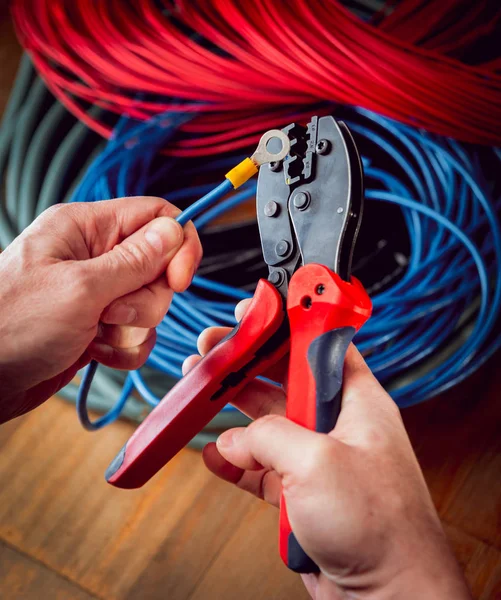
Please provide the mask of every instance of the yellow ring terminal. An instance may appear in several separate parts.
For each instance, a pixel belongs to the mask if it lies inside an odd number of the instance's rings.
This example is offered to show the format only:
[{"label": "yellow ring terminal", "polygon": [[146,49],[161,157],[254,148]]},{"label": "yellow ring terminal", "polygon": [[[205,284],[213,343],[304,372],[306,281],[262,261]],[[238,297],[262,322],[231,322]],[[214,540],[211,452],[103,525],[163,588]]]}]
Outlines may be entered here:
[{"label": "yellow ring terminal", "polygon": [[258,166],[249,158],[245,158],[243,161],[229,171],[225,176],[232,184],[235,189],[241,186],[258,172]]},{"label": "yellow ring terminal", "polygon": [[[225,176],[232,184],[235,189],[242,185],[258,172],[258,168],[263,164],[283,160],[290,151],[290,141],[287,135],[283,131],[274,129],[266,132],[261,138],[255,152],[253,153],[252,157],[245,159],[235,167],[228,172]],[[274,153],[269,151],[267,147],[268,142],[273,138],[277,138],[281,143],[281,147],[280,151]]]}]

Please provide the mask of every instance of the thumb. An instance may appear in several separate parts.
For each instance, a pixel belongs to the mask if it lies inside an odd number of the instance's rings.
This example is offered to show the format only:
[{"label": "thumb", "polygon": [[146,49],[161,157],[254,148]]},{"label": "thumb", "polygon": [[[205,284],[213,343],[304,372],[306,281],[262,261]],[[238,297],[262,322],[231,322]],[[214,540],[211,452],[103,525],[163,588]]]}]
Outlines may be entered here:
[{"label": "thumb", "polygon": [[309,473],[312,467],[316,468],[319,456],[325,453],[326,447],[335,444],[334,440],[325,435],[313,432],[296,424],[284,417],[276,415],[269,415],[256,420],[246,428],[235,428],[222,433],[217,440],[217,448],[219,452],[225,459],[241,469],[256,470],[263,468],[272,469],[282,476],[286,476],[292,473]]},{"label": "thumb", "polygon": [[351,344],[347,351],[345,360],[342,402],[342,408],[338,422],[331,435],[336,438],[351,445],[373,443],[375,439],[386,436],[398,429],[405,432],[399,410],[396,404],[378,381],[355,346]]},{"label": "thumb", "polygon": [[184,237],[183,228],[173,219],[166,217],[158,217],[128,237],[109,251],[97,257],[85,261],[85,268],[91,284],[105,306],[117,298],[134,291],[155,280],[166,270],[167,266],[183,243]]}]

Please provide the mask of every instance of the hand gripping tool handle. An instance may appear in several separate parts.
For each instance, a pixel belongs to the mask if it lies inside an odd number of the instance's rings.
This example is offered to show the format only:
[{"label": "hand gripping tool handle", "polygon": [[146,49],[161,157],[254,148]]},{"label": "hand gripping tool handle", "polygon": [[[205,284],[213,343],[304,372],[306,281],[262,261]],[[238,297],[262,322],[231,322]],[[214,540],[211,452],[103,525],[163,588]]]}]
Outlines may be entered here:
[{"label": "hand gripping tool handle", "polygon": [[[358,280],[352,277],[349,283],[325,266],[313,263],[302,267],[293,275],[289,287],[287,310],[291,331],[291,341],[286,416],[296,423],[316,432],[327,434],[333,430],[341,409],[344,356],[354,335],[370,316],[372,306],[366,291]],[[279,545],[282,559],[289,568],[300,573],[318,572],[318,568],[312,559],[304,552],[292,530],[288,517],[285,498],[282,494],[280,512]]]},{"label": "hand gripping tool handle", "polygon": [[260,374],[287,352],[289,338],[277,334],[285,318],[283,299],[273,285],[265,280],[260,280],[254,297],[242,321],[169,391],[162,401],[136,430],[106,470],[106,480],[112,485],[122,488],[136,488],[142,486],[185,446],[229,402],[249,380]]}]

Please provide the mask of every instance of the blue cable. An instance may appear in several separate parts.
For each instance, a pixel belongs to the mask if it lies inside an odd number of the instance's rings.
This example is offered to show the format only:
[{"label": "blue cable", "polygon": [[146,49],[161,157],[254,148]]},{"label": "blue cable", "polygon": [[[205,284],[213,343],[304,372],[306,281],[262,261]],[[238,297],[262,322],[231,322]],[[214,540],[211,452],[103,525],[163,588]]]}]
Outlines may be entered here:
[{"label": "blue cable", "polygon": [[192,220],[203,211],[211,206],[221,199],[225,195],[233,189],[231,181],[227,179],[197,201],[188,208],[180,215],[175,219],[182,225],[184,225],[191,220]]}]

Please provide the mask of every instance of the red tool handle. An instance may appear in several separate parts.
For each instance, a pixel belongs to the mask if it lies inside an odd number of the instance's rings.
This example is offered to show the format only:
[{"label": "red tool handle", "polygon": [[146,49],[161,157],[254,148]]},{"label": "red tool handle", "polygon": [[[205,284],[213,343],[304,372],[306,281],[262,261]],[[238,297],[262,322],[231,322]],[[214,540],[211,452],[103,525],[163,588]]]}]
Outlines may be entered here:
[{"label": "red tool handle", "polygon": [[[290,324],[291,340],[287,406],[287,417],[298,424],[318,432],[329,433],[335,426],[340,411],[344,358],[349,345],[355,333],[369,318],[372,308],[371,301],[360,282],[354,278],[350,282],[346,282],[325,266],[317,264],[309,264],[299,269],[293,276],[289,286],[287,309]],[[318,572],[318,567],[302,549],[291,529],[283,495],[281,501],[279,542],[281,558],[289,568],[300,573]]]},{"label": "red tool handle", "polygon": [[142,486],[187,444],[238,392],[249,380],[260,374],[288,351],[289,335],[281,336],[277,333],[285,318],[283,300],[274,286],[264,279],[259,281],[253,300],[242,321],[183,378],[173,387],[160,403],[137,429],[109,466],[105,477],[111,485],[123,488],[136,488]]}]

